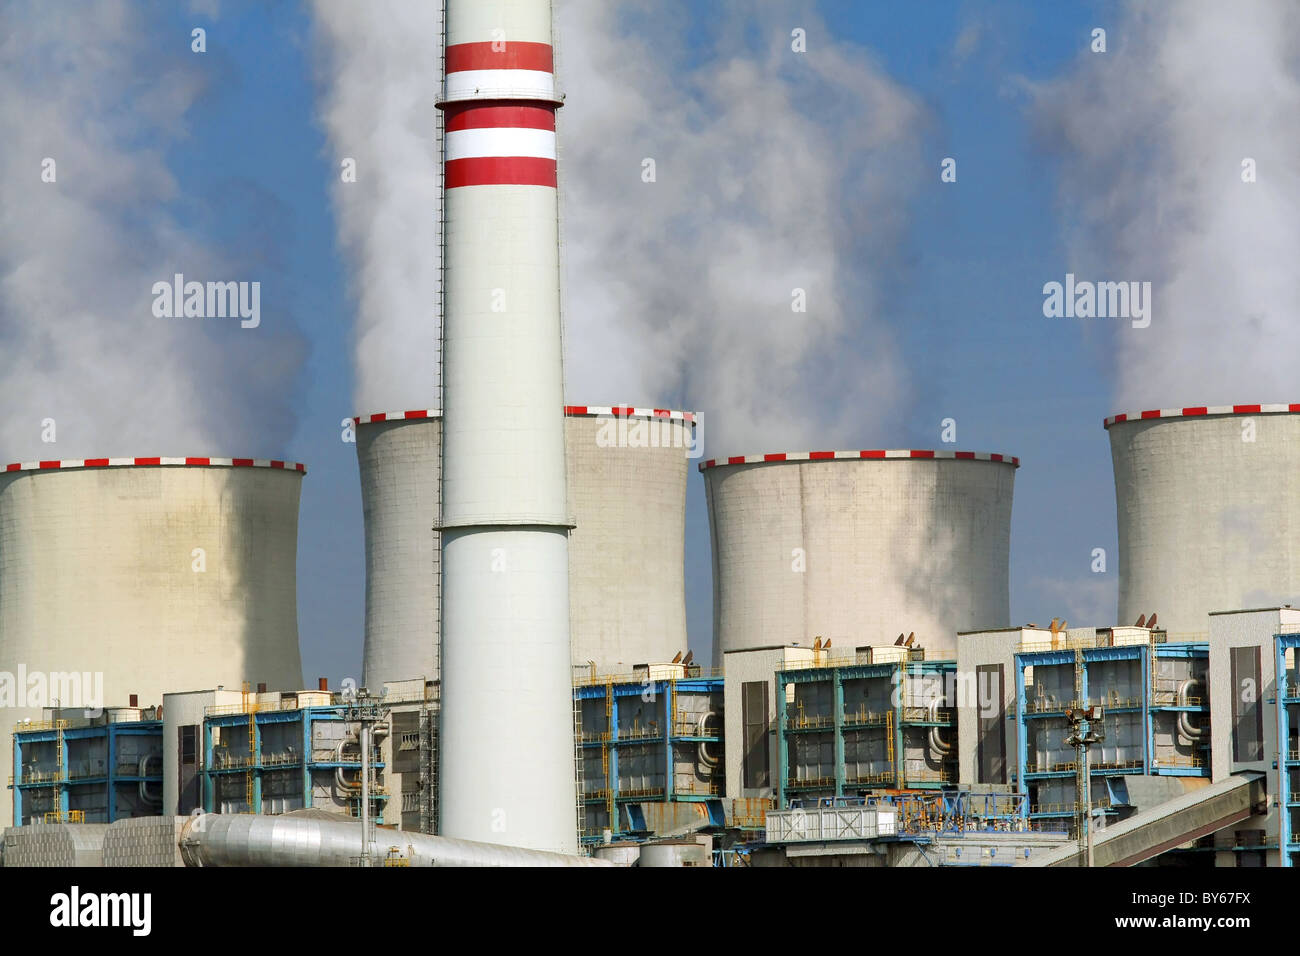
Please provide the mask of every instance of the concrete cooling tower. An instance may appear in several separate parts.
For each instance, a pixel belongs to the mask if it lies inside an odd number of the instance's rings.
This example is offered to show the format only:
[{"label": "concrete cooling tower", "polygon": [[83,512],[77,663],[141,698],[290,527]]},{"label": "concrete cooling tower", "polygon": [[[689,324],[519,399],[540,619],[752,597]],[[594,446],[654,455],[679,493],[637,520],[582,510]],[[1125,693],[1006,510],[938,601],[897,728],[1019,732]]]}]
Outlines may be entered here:
[{"label": "concrete cooling tower", "polygon": [[571,534],[569,552],[570,606],[573,662],[578,665],[594,662],[599,673],[628,673],[635,664],[667,662],[687,650],[684,573],[685,500],[694,416],[691,412],[623,407],[570,406],[566,408],[566,457],[571,513],[577,526]]},{"label": "concrete cooling tower", "polygon": [[1208,632],[1208,612],[1300,603],[1300,403],[1173,408],[1121,414],[1106,419],[1113,459],[1119,546],[1119,623],[1131,624],[1141,615],[1156,612],[1160,624],[1173,635]]},{"label": "concrete cooling tower", "polygon": [[[88,707],[121,704],[133,693],[145,704],[161,704],[164,692],[263,682],[280,689],[301,687],[296,601],[297,520],[304,466],[290,462],[220,458],[118,458],[13,463],[0,472],[0,672],[17,676],[14,700],[0,700],[7,735],[21,719],[40,720],[42,706]],[[5,808],[11,807],[11,791],[4,791]]]},{"label": "concrete cooling tower", "polygon": [[[685,494],[694,415],[690,412],[630,407],[567,406],[564,413],[569,512],[575,525],[568,544],[572,661],[578,666],[594,661],[600,673],[627,673],[636,664],[667,661],[687,647],[684,587]],[[440,533],[434,530],[438,512],[441,424],[437,410],[415,410],[359,416],[356,438],[364,510],[367,579],[364,684],[376,688],[385,682],[438,675]]]},{"label": "concrete cooling tower", "polygon": [[954,658],[957,631],[1003,627],[1009,624],[1009,549],[1014,476],[1019,458],[974,452],[866,450],[766,454],[705,461],[700,466],[706,481],[713,553],[715,665],[730,650],[792,644],[809,646],[820,636],[849,657],[857,646],[892,643],[899,633],[914,633],[930,659]]},{"label": "concrete cooling tower", "polygon": [[363,685],[377,691],[383,683],[422,677],[431,680],[439,676],[440,537],[438,531],[442,422],[437,410],[418,410],[357,417],[356,442],[363,507],[366,569]]}]

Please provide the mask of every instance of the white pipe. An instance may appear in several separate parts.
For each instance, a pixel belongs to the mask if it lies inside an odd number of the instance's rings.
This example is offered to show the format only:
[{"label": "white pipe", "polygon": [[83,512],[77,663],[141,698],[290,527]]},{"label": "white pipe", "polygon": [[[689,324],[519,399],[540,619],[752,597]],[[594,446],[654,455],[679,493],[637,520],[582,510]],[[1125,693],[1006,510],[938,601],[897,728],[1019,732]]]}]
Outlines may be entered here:
[{"label": "white pipe", "polygon": [[[1197,726],[1192,724],[1189,713],[1179,712],[1177,724],[1179,733],[1191,743],[1195,743],[1205,740],[1208,735],[1209,727],[1204,725]],[[1202,686],[1200,680],[1196,678],[1189,678],[1180,684],[1177,694],[1178,706],[1188,706],[1187,702],[1190,698],[1190,692],[1192,688]]]},{"label": "white pipe", "polygon": [[[147,791],[147,781],[141,780],[139,783],[139,796],[142,801],[151,805],[157,806],[161,806],[163,801],[162,795],[154,796],[150,796]],[[138,775],[142,777],[147,776],[147,765],[151,759],[158,759],[153,756],[147,755],[141,758],[138,767]]]},{"label": "white pipe", "polygon": [[[710,744],[705,741],[700,741],[697,748],[697,755],[702,777],[711,777],[720,762],[720,755],[709,751]],[[708,722],[712,719],[716,719],[717,715],[712,711],[708,711],[699,718],[696,728],[696,735],[702,737],[711,735],[708,729]]]},{"label": "white pipe", "polygon": [[[931,727],[928,739],[930,749],[941,759],[950,755],[954,749],[951,741],[944,741],[941,734],[941,727]],[[936,721],[938,711],[942,703],[938,698],[929,703],[929,717],[931,721]]]},{"label": "white pipe", "polygon": [[[195,812],[182,828],[178,844],[187,867],[265,866],[295,866],[299,867],[352,866],[361,857],[362,829],[356,822],[300,818],[289,815],[209,814]],[[381,865],[390,847],[396,847],[412,867],[466,867],[491,866],[567,867],[612,866],[610,862],[593,858],[448,838],[398,830],[380,830],[370,861],[372,865]]]}]

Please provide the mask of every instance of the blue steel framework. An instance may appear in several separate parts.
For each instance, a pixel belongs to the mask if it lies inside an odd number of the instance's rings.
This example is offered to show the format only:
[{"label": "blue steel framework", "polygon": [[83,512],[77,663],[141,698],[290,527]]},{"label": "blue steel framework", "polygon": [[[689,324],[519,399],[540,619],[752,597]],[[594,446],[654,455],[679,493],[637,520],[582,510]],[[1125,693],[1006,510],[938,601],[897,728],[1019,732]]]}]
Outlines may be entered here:
[{"label": "blue steel framework", "polygon": [[[313,771],[335,772],[338,768],[360,771],[360,754],[354,760],[312,760],[313,724],[320,722],[344,722],[343,708],[339,706],[313,706],[289,710],[273,710],[205,716],[203,726],[203,767],[201,771],[203,804],[206,811],[214,812],[217,779],[253,775],[253,803],[247,812],[260,813],[262,804],[262,785],[265,773],[295,773],[300,776],[302,804],[304,808],[312,806]],[[254,735],[253,759],[227,760],[221,767],[216,766],[213,741],[215,728],[228,729],[237,739],[247,732],[250,715],[253,719]],[[296,724],[300,725],[295,740],[301,745],[297,754],[263,754],[262,729],[270,724]],[[375,806],[375,821],[381,824],[388,795],[382,788],[372,787],[371,799]],[[371,763],[372,770],[381,770],[386,766],[379,758],[378,748],[374,748]],[[359,804],[353,810],[353,815],[359,815]]]},{"label": "blue steel framework", "polygon": [[[1279,805],[1281,821],[1281,831],[1286,841],[1280,864],[1285,867],[1300,866],[1300,681],[1296,678],[1300,670],[1300,634],[1288,634],[1275,636],[1276,700],[1279,784]],[[1288,672],[1286,659],[1288,650],[1292,651],[1297,666]]]},{"label": "blue steel framework", "polygon": [[[915,712],[924,708],[906,707],[905,693],[898,692],[907,676],[941,681],[946,689],[957,672],[954,661],[912,661],[805,668],[776,673],[778,781],[777,808],[786,808],[793,793],[832,791],[835,798],[850,796],[845,790],[894,789],[936,789],[951,785],[955,780],[956,753],[953,749],[951,779],[908,780],[905,770],[904,743],[906,728],[946,728],[955,733],[955,720],[951,701],[933,719]],[[893,758],[893,766],[886,779],[849,781],[846,776],[844,733],[865,731],[879,729],[892,738],[886,748]],[[790,735],[833,732],[835,774],[833,779],[795,782],[788,777]],[[887,720],[874,719],[874,714],[859,720],[845,713],[844,684],[845,680],[887,680],[891,682],[891,709]],[[829,725],[815,721],[792,725],[785,701],[788,685],[824,683],[832,684],[832,711]]]},{"label": "blue steel framework", "polygon": [[[589,761],[600,760],[604,768],[605,788],[579,794],[585,812],[588,806],[604,804],[608,810],[608,827],[615,838],[644,829],[642,816],[636,811],[640,803],[683,802],[704,804],[706,812],[716,827],[725,825],[719,787],[705,792],[681,786],[676,779],[673,752],[676,744],[722,744],[721,734],[701,735],[694,733],[679,733],[677,716],[673,712],[677,693],[721,696],[723,689],[723,678],[684,678],[650,681],[590,683],[573,688],[575,701],[602,700],[606,703],[606,730],[596,734],[582,734],[583,766]],[[664,788],[628,792],[619,790],[619,752],[626,745],[662,744]],[[619,735],[619,702],[634,699],[638,706],[653,705],[654,728],[629,735]],[[579,835],[583,843],[597,843],[603,840],[603,833],[587,831],[585,827]],[[628,810],[628,829],[623,827],[621,808]]]},{"label": "blue steel framework", "polygon": [[[16,730],[13,736],[13,775],[10,786],[14,791],[14,826],[23,826],[25,807],[38,792],[58,789],[57,807],[51,808],[65,818],[70,810],[80,809],[71,804],[84,802],[71,799],[91,786],[104,785],[106,796],[106,821],[110,823],[118,819],[115,795],[118,785],[162,784],[161,760],[158,773],[140,776],[138,764],[133,762],[127,773],[120,772],[118,765],[119,741],[125,737],[156,738],[160,751],[163,733],[161,721],[135,721],[74,728],[56,727],[65,721],[51,721],[38,730]],[[86,741],[102,737],[105,741],[104,772],[71,774],[70,769],[69,744],[75,741]],[[48,744],[56,751],[60,733],[63,739],[62,756],[59,766],[51,774],[41,773],[38,780],[23,770],[24,757],[39,745]]]},{"label": "blue steel framework", "polygon": [[[1200,749],[1204,755],[1194,766],[1161,764],[1154,758],[1154,714],[1162,712],[1186,712],[1200,714],[1208,720],[1209,708],[1204,701],[1195,705],[1157,703],[1152,694],[1151,665],[1152,645],[1137,644],[1117,647],[1083,648],[1082,703],[1099,704],[1106,714],[1141,713],[1144,731],[1142,737],[1142,757],[1131,767],[1091,767],[1094,798],[1097,802],[1097,782],[1124,776],[1150,774],[1169,776],[1209,777],[1208,743]],[[1065,703],[1058,709],[1029,711],[1026,697],[1025,672],[1027,667],[1075,665],[1076,650],[1022,652],[1015,655],[1016,683],[1016,711],[1012,718],[1017,721],[1017,780],[1019,792],[1028,795],[1030,783],[1055,779],[1073,781],[1077,775],[1074,766],[1029,770],[1028,765],[1028,742],[1033,721],[1056,719],[1064,720]],[[1125,660],[1139,661],[1142,687],[1146,689],[1139,704],[1113,706],[1102,700],[1089,700],[1089,664]],[[1168,643],[1153,645],[1156,659],[1208,659],[1208,643]],[[1029,815],[1032,820],[1071,819],[1076,814],[1073,809],[1039,811],[1030,804]],[[1100,812],[1114,816],[1116,811],[1106,808]]]}]

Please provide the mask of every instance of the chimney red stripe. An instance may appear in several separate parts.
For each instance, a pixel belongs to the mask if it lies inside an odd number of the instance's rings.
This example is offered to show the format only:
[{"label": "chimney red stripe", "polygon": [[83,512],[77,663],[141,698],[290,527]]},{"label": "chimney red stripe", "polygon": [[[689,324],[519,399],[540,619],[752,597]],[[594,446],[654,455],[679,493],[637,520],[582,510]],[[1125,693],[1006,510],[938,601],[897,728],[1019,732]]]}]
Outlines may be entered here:
[{"label": "chimney red stripe", "polygon": [[523,69],[550,73],[554,72],[553,51],[550,45],[541,43],[517,41],[485,41],[451,45],[446,48],[446,73],[477,70]]},{"label": "chimney red stripe", "polygon": [[477,102],[448,104],[445,109],[446,131],[451,132],[470,129],[495,128],[523,128],[556,131],[554,107],[517,104],[505,106],[484,106]]},{"label": "chimney red stripe", "polygon": [[445,165],[445,185],[447,189],[478,185],[533,185],[555,188],[557,184],[556,160],[531,157],[475,157],[448,161]]}]

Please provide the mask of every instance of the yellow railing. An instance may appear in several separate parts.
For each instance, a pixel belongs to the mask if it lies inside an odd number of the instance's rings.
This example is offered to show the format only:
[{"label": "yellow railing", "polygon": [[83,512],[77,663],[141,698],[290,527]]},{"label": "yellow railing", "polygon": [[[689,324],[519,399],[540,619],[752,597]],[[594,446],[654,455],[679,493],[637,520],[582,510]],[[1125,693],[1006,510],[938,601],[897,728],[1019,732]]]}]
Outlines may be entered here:
[{"label": "yellow railing", "polygon": [[[57,783],[67,779],[60,770],[48,771],[29,769],[23,772],[18,782],[22,784],[45,783]],[[9,781],[10,786],[14,786],[14,778],[11,774]]]},{"label": "yellow railing", "polygon": [[620,728],[618,732],[618,740],[648,740],[661,738],[663,735],[661,730],[656,726],[636,726],[627,728]]},{"label": "yellow railing", "polygon": [[1197,756],[1171,755],[1173,756],[1161,757],[1153,760],[1153,764],[1157,766],[1167,766],[1200,768],[1206,766],[1204,758]]},{"label": "yellow railing", "polygon": [[1026,763],[1026,773],[1051,772],[1077,771],[1078,767],[1075,760],[1058,763],[1048,763],[1041,766],[1037,763],[1031,762]]},{"label": "yellow railing", "polygon": [[643,788],[620,789],[617,795],[621,798],[626,797],[644,798],[661,797],[664,795],[664,789],[661,787]]},{"label": "yellow railing", "polygon": [[823,777],[813,778],[808,777],[804,778],[787,778],[786,789],[811,789],[834,788],[836,782],[834,777]]},{"label": "yellow railing", "polygon": [[19,723],[14,725],[15,732],[30,732],[54,730],[63,730],[69,728],[69,721],[64,719],[26,722]]},{"label": "yellow railing", "polygon": [[698,780],[691,780],[684,783],[679,781],[674,781],[673,794],[699,795],[720,795],[721,789],[720,784],[715,782],[705,783]]},{"label": "yellow railing", "polygon": [[[646,686],[663,681],[708,678],[720,678],[724,676],[723,668],[688,666],[683,669],[680,664],[665,663],[652,665],[654,676],[647,679],[647,672],[638,673],[598,674],[576,678],[573,683],[575,687],[582,687],[602,685],[631,685]],[[671,670],[675,673],[666,673]]]},{"label": "yellow railing", "polygon": [[1141,707],[1144,702],[1142,697],[1135,696],[1123,697],[1116,695],[1097,698],[1091,698],[1084,703],[1084,707],[1092,706],[1100,707],[1104,710],[1110,708],[1124,708]]},{"label": "yellow railing", "polygon": [[70,810],[65,813],[58,811],[45,812],[42,822],[49,823],[85,823],[85,812],[82,810]]},{"label": "yellow railing", "polygon": [[842,724],[847,727],[874,726],[887,724],[891,715],[889,712],[868,712],[861,710],[855,713],[845,713]]},{"label": "yellow railing", "polygon": [[904,706],[903,722],[923,721],[952,722],[955,717],[955,710],[951,708],[940,707],[935,710],[932,718],[929,706]]},{"label": "yellow railing", "polygon": [[1138,759],[1123,761],[1089,761],[1089,767],[1091,771],[1106,770],[1129,769],[1141,768],[1143,765],[1143,761]]},{"label": "yellow railing", "polygon": [[266,703],[258,703],[255,693],[250,693],[250,700],[246,703],[211,705],[204,709],[205,716],[218,716],[252,714],[267,712],[288,711],[298,710],[310,706],[320,706],[300,703],[296,698],[283,698],[277,701]]},{"label": "yellow railing", "polygon": [[894,771],[889,771],[852,775],[846,775],[845,784],[871,785],[888,784],[894,782],[896,776]]},{"label": "yellow railing", "polygon": [[823,714],[807,715],[801,712],[787,715],[788,727],[795,729],[813,729],[831,727],[834,722],[833,715]]}]

